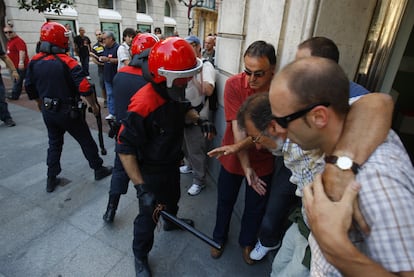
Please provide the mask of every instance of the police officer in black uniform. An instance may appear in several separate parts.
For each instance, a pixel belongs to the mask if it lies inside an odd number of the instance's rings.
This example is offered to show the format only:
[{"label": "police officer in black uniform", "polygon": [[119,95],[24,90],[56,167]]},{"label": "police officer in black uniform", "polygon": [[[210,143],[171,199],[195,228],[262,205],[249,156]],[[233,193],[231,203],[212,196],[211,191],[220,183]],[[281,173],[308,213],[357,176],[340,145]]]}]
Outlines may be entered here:
[{"label": "police officer in black uniform", "polygon": [[64,26],[56,22],[46,22],[41,26],[40,41],[40,52],[33,57],[29,64],[25,84],[29,99],[36,100],[41,111],[48,131],[49,145],[47,156],[47,192],[53,192],[59,181],[58,175],[61,171],[60,159],[64,140],[64,135],[66,131],[78,141],[90,166],[95,172],[95,180],[99,180],[111,174],[113,168],[103,166],[103,162],[98,153],[98,148],[92,137],[84,116],[86,105],[81,101],[80,96],[85,98],[95,115],[100,113],[100,109],[92,93],[91,86],[87,79],[86,75],[75,59],[67,55],[69,33]]},{"label": "police officer in black uniform", "polygon": [[[180,196],[180,174],[179,170],[180,162],[183,157],[182,149],[184,126],[185,120],[195,122],[199,121],[198,113],[191,109],[190,102],[185,101],[185,86],[190,78],[201,71],[202,61],[197,59],[191,45],[182,38],[170,37],[163,41],[158,42],[152,47],[148,59],[148,68],[144,63],[143,68],[144,77],[151,76],[151,82],[144,86],[133,96],[129,105],[127,118],[123,121],[119,132],[116,150],[128,175],[136,188],[139,201],[139,213],[134,222],[134,235],[133,246],[136,276],[147,277],[152,275],[148,263],[148,254],[152,248],[156,223],[153,218],[154,208],[159,204],[168,212],[173,215],[178,214],[178,204]],[[168,231],[179,228],[175,225],[166,221],[163,230]],[[201,129],[213,131],[209,122],[203,122]],[[188,224],[193,225],[193,221],[189,219],[181,219]]]},{"label": "police officer in black uniform", "polygon": [[[143,62],[148,58],[149,49],[157,42],[159,41],[158,37],[153,34],[147,33],[139,34],[134,38],[131,47],[132,58],[129,65],[122,67],[115,76],[113,80],[113,89],[115,109],[115,121],[109,121],[112,129],[111,132],[114,136],[118,131],[118,127],[121,123],[121,120],[126,118],[128,106],[132,97],[138,90],[148,83],[143,76],[141,67]],[[108,223],[113,222],[121,194],[126,194],[127,192],[129,182],[129,178],[123,167],[118,155],[115,155],[114,167],[111,179],[111,183],[109,193],[109,198],[106,212],[103,216],[103,220]]]}]

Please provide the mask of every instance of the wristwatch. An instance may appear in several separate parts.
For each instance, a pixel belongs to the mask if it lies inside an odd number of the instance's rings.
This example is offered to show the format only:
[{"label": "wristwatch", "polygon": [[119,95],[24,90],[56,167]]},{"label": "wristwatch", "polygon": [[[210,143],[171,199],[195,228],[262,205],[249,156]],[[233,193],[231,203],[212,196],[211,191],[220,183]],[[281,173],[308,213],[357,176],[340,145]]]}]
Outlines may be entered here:
[{"label": "wristwatch", "polygon": [[325,157],[325,162],[328,163],[336,165],[339,169],[344,170],[352,170],[352,171],[355,175],[357,174],[360,167],[360,165],[356,163],[350,158],[346,156],[339,156],[331,155]]}]

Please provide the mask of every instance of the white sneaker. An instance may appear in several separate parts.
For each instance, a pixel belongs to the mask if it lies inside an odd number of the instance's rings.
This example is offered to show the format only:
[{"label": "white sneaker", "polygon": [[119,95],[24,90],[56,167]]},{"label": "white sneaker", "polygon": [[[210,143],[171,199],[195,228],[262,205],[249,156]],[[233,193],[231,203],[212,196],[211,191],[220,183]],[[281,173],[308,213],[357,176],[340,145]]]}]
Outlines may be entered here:
[{"label": "white sneaker", "polygon": [[107,120],[114,120],[115,118],[115,116],[111,114],[110,114],[104,118]]},{"label": "white sneaker", "polygon": [[189,191],[187,191],[189,195],[193,196],[198,195],[201,191],[201,190],[205,188],[205,185],[192,184],[192,186],[187,190]]},{"label": "white sneaker", "polygon": [[274,250],[280,247],[281,243],[280,241],[276,246],[272,247],[266,247],[261,244],[260,240],[259,239],[255,246],[255,248],[251,251],[250,256],[251,259],[254,260],[258,261],[262,259],[269,251]]},{"label": "white sneaker", "polygon": [[180,173],[185,174],[191,173],[193,172],[191,167],[187,165],[182,165],[184,166],[180,166]]},{"label": "white sneaker", "polygon": [[90,76],[86,76],[86,79],[91,80],[91,77]]}]

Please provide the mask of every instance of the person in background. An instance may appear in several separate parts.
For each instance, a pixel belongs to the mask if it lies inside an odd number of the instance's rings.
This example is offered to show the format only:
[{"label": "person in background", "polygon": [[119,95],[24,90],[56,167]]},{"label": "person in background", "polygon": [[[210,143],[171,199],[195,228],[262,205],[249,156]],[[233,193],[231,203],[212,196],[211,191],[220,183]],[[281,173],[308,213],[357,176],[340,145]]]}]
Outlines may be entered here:
[{"label": "person in background", "polygon": [[162,31],[160,27],[156,27],[154,30],[154,34],[160,39],[163,39]]},{"label": "person in background", "polygon": [[135,30],[131,28],[126,28],[123,32],[123,42],[118,48],[117,53],[118,61],[118,65],[117,70],[118,70],[124,66],[128,65],[131,59],[130,47],[133,40],[136,34]]},{"label": "person in background", "polygon": [[77,56],[79,56],[82,68],[85,72],[87,76],[87,79],[90,79],[89,75],[89,54],[91,50],[91,42],[89,38],[85,34],[85,29],[81,26],[79,29],[79,35],[74,38],[75,48],[75,52]]},{"label": "person in background", "polygon": [[99,57],[103,55],[104,51],[104,46],[102,37],[102,33],[100,29],[97,29],[95,32],[96,39],[97,39],[96,43],[92,46],[90,54],[90,56],[92,60],[98,67],[98,72],[99,84],[101,88],[101,93],[102,97],[104,100],[104,108],[108,107],[107,106],[107,97],[104,80],[104,63],[99,60]]},{"label": "person in background", "polygon": [[75,55],[74,54],[75,45],[74,41],[75,35],[72,30],[71,25],[68,23],[64,25],[67,30],[70,31],[69,38],[69,54],[73,59]]},{"label": "person in background", "polygon": [[[185,158],[185,165],[180,167],[180,172],[184,174],[188,173],[192,173],[193,177],[193,182],[187,193],[192,196],[198,195],[205,186],[205,181],[207,161],[207,140],[212,138],[213,133],[202,133],[199,126],[191,123],[186,125],[184,131],[184,140],[183,147]],[[212,95],[215,85],[215,70],[213,65],[208,61],[204,61],[202,72],[194,76],[188,84],[186,90],[186,98],[191,102],[191,106],[196,110],[202,120],[208,120],[209,106],[208,99],[206,102],[206,96]],[[184,39],[192,45],[197,57],[201,59],[201,43],[197,36],[189,36]]]},{"label": "person in background", "polygon": [[24,80],[29,59],[26,43],[16,34],[11,26],[7,25],[4,29],[4,33],[7,39],[7,46],[6,53],[7,55],[13,63],[15,68],[16,68],[19,75],[19,79],[14,79],[12,91],[10,96],[8,96],[8,99],[13,100],[18,100],[21,94]]},{"label": "person in background", "polygon": [[[6,93],[4,83],[1,74],[1,70],[0,73],[0,120],[2,120],[6,126],[11,127],[15,126],[16,124],[13,120],[8,109],[8,105],[6,101]],[[1,45],[0,46],[0,58],[6,65],[11,71],[13,80],[17,80],[19,79],[19,75],[13,63],[9,57],[6,54],[3,49]]]},{"label": "person in background", "polygon": [[202,56],[204,60],[209,60],[214,66],[215,64],[215,40],[214,36],[207,36],[204,41],[204,48],[202,52]]},{"label": "person in background", "polygon": [[111,31],[104,31],[102,34],[102,38],[104,46],[104,50],[103,54],[99,57],[99,61],[104,63],[104,82],[107,95],[108,116],[105,117],[106,120],[115,120],[115,112],[113,90],[112,84],[114,76],[117,72],[117,67],[118,63],[117,52],[119,45],[116,41],[115,34]]},{"label": "person in background", "polygon": [[95,180],[100,180],[112,173],[112,167],[103,167],[103,161],[98,152],[98,148],[92,136],[84,116],[86,106],[81,100],[81,96],[87,101],[95,115],[101,112],[93,94],[91,86],[84,72],[75,59],[66,54],[68,47],[67,29],[57,22],[47,22],[42,25],[40,32],[41,41],[40,52],[31,59],[25,81],[25,86],[30,100],[35,100],[41,112],[48,132],[49,146],[47,153],[47,184],[46,189],[48,193],[53,192],[61,180],[57,177],[61,171],[60,161],[64,140],[64,135],[67,131],[80,144],[82,151],[90,166],[94,170]]}]

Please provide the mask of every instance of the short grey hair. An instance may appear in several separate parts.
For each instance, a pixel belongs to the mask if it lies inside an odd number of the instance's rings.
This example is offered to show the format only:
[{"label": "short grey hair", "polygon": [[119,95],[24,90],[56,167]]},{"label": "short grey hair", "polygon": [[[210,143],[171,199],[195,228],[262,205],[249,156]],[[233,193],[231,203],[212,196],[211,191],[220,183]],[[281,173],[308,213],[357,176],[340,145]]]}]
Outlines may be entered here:
[{"label": "short grey hair", "polygon": [[115,42],[116,40],[114,32],[110,31],[105,31],[102,33],[107,35],[105,36],[112,38]]}]

